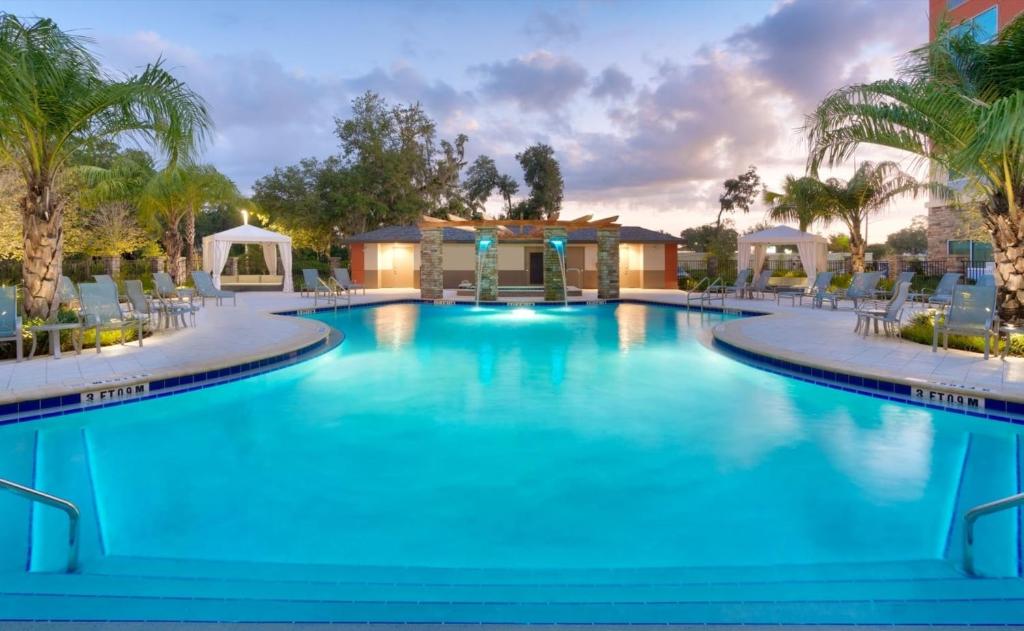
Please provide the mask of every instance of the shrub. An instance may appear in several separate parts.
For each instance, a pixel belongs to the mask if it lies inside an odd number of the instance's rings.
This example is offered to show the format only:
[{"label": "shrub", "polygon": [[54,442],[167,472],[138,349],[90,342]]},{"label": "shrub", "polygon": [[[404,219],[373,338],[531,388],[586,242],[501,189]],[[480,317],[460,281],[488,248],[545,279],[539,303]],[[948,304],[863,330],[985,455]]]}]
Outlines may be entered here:
[{"label": "shrub", "polygon": [[[921,313],[914,316],[901,330],[901,337],[910,341],[931,346],[933,339],[933,316],[927,313]],[[984,341],[982,337],[981,336],[949,335],[949,348],[980,353],[984,352]],[[1020,336],[1012,336],[1009,354],[1017,356],[1024,356],[1024,339]],[[1000,346],[993,338],[991,352],[998,355]]]}]

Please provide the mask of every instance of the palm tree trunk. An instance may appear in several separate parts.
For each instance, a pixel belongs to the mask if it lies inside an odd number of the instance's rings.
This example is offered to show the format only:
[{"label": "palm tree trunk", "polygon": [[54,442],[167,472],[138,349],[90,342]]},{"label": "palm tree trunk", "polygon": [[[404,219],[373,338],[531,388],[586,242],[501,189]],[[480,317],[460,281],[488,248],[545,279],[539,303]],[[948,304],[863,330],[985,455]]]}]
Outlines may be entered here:
[{"label": "palm tree trunk", "polygon": [[63,245],[63,202],[50,184],[42,183],[48,178],[42,177],[40,182],[30,183],[27,194],[22,201],[23,235],[24,242],[23,279],[25,288],[24,299],[25,314],[29,317],[49,318],[58,308],[56,290],[62,271]]},{"label": "palm tree trunk", "polygon": [[995,273],[998,290],[998,310],[1000,318],[1005,321],[1020,322],[1024,317],[1024,223],[1018,218],[1013,218],[1007,214],[987,213],[983,213],[992,236],[995,265]]},{"label": "palm tree trunk", "polygon": [[188,273],[194,270],[195,255],[196,223],[196,217],[194,209],[190,208],[186,218],[185,236],[186,242],[187,260],[186,267]]},{"label": "palm tree trunk", "polygon": [[175,283],[180,284],[184,283],[185,277],[185,271],[180,264],[180,260],[182,249],[182,240],[176,223],[166,229],[162,239],[168,260],[169,273],[173,276]]},{"label": "palm tree trunk", "polygon": [[851,269],[853,273],[865,271],[865,258],[866,244],[864,238],[860,233],[859,229],[851,230],[850,248],[851,250]]}]

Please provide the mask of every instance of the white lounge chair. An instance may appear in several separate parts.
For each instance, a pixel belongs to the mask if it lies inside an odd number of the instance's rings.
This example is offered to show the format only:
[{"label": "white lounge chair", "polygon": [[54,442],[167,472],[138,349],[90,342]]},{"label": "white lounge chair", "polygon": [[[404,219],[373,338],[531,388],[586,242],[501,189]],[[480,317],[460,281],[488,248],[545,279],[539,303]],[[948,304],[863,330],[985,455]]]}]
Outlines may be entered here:
[{"label": "white lounge chair", "polygon": [[11,341],[15,343],[16,361],[20,362],[23,358],[22,320],[18,314],[17,305],[17,288],[13,286],[2,286],[0,290],[0,342]]}]

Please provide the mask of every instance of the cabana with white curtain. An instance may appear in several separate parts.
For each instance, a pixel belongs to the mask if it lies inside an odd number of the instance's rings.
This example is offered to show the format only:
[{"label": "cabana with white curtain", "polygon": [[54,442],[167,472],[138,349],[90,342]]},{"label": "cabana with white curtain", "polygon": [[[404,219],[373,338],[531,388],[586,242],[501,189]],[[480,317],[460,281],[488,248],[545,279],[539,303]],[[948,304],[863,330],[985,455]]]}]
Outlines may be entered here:
[{"label": "cabana with white curtain", "polygon": [[737,257],[738,269],[751,268],[754,276],[759,274],[765,263],[768,246],[796,245],[803,269],[809,279],[813,279],[818,272],[827,270],[828,241],[821,236],[803,232],[794,228],[780,225],[769,229],[738,237],[738,253]]},{"label": "cabana with white curtain", "polygon": [[203,268],[212,275],[215,286],[221,288],[221,277],[228,260],[231,246],[237,244],[252,244],[261,246],[264,258],[271,276],[276,276],[279,260],[283,274],[282,288],[284,292],[293,292],[292,269],[292,241],[290,237],[248,224],[245,224],[222,232],[203,237]]}]

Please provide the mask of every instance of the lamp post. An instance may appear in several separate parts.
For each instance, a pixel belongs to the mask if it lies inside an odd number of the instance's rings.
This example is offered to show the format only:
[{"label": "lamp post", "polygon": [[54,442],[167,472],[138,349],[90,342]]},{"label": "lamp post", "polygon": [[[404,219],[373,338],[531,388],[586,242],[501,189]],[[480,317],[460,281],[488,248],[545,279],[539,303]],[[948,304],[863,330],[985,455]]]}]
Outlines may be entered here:
[{"label": "lamp post", "polygon": [[249,211],[243,209],[242,208],[241,213],[243,220],[243,224],[248,225]]}]

